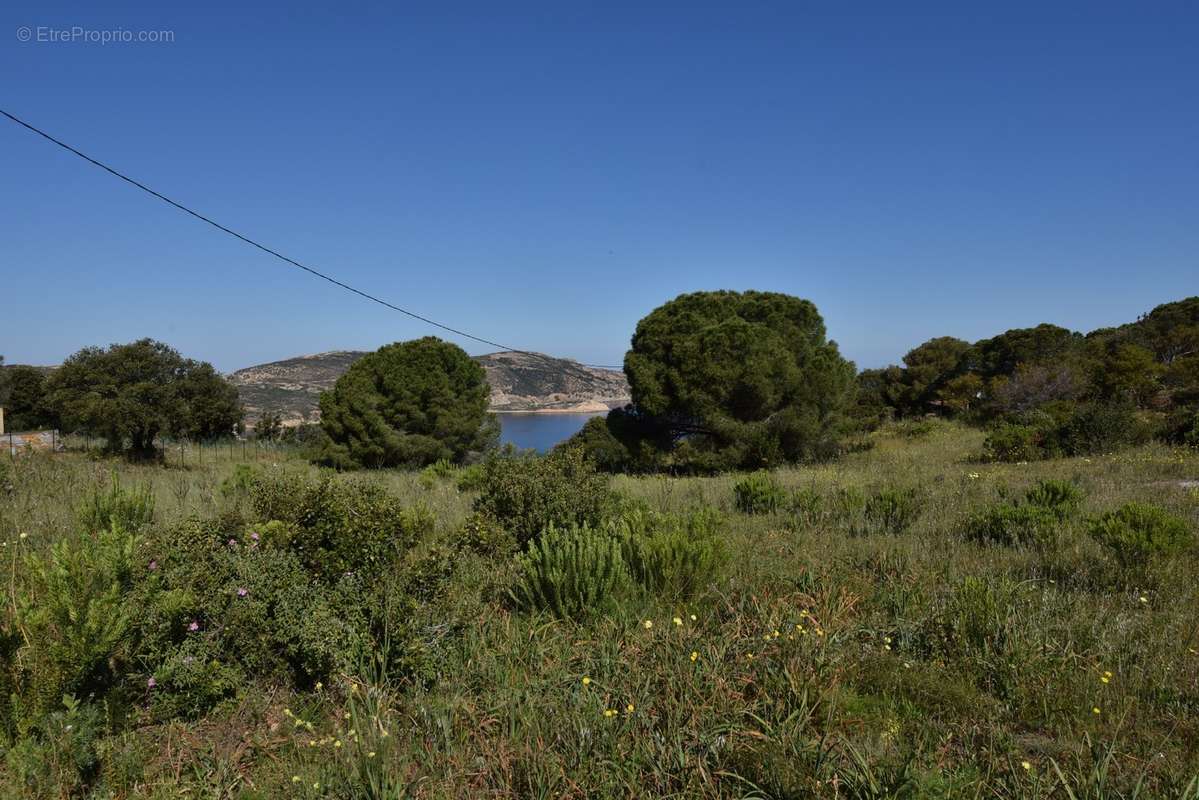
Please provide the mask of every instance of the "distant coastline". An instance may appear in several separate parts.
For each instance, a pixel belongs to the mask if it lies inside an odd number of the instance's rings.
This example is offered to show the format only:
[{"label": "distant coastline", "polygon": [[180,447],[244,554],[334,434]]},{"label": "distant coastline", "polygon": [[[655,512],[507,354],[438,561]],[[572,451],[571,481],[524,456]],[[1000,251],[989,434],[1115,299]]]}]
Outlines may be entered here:
[{"label": "distant coastline", "polygon": [[524,409],[488,409],[489,413],[502,414],[600,414],[609,412],[611,407],[600,403],[581,403],[568,407]]}]

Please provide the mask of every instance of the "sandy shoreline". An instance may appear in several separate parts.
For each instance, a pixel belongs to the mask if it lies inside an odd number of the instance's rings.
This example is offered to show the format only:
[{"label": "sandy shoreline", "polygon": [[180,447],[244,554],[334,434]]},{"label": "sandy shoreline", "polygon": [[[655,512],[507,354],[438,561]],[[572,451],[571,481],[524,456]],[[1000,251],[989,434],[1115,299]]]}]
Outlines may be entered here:
[{"label": "sandy shoreline", "polygon": [[489,413],[500,414],[606,414],[612,409],[608,406],[600,404],[580,404],[572,407],[558,408],[524,409],[488,409]]}]

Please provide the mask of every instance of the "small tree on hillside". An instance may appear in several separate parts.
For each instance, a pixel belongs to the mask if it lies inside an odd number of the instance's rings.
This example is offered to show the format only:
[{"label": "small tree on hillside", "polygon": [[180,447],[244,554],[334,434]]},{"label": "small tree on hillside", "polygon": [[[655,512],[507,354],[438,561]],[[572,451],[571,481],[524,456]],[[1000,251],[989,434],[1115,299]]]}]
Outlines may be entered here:
[{"label": "small tree on hillside", "polygon": [[128,344],[86,348],[69,357],[47,380],[45,404],[67,429],[104,437],[110,450],[141,458],[153,455],[155,438],[161,433],[198,438],[209,438],[230,433],[241,421],[242,413],[236,389],[206,363],[185,358],[167,345],[147,338]]},{"label": "small tree on hillside", "polygon": [[498,440],[498,422],[487,412],[490,391],[483,368],[457,346],[432,336],[417,340],[388,345],[356,361],[331,390],[320,395],[321,426],[331,441],[323,460],[340,467],[383,467],[430,464],[442,459],[461,462],[468,452],[485,450]]}]

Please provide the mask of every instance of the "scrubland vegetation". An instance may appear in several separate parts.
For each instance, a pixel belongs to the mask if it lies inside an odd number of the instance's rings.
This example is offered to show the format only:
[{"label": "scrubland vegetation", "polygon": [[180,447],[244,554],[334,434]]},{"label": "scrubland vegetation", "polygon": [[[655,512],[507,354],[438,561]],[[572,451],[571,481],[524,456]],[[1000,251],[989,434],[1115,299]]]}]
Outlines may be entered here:
[{"label": "scrubland vegetation", "polygon": [[[972,343],[940,336],[908,352],[903,366],[854,374],[809,301],[770,292],[699,292],[666,303],[639,323],[624,364],[633,400],[544,457],[497,450],[484,373],[460,348],[433,338],[387,346],[355,363],[322,400],[322,423],[269,463],[211,461],[189,469],[155,460],[157,435],[204,439],[237,429],[242,413],[213,369],[152,341],[81,351],[47,378],[21,371],[3,389],[25,420],[39,415],[106,440],[105,456],[34,454],[0,464],[0,542],[9,565],[0,630],[0,795],[18,797],[415,798],[539,797],[886,798],[1199,798],[1199,433],[1199,297],[1160,306],[1133,324],[1083,335],[1045,324]],[[258,436],[278,435],[278,418],[268,416]]]},{"label": "scrubland vegetation", "polygon": [[602,476],[571,450],[540,459],[497,457],[474,467],[336,474],[291,457],[269,464],[210,463],[185,470],[66,455],[24,457],[0,467],[0,535],[8,564],[0,655],[0,795],[7,797],[435,798],[454,797],[947,797],[1070,798],[1199,797],[1199,584],[1194,539],[1199,502],[1199,452],[1153,442],[1113,453],[1015,464],[982,461],[986,432],[949,421],[881,426],[859,449],[832,462],[710,477]]}]

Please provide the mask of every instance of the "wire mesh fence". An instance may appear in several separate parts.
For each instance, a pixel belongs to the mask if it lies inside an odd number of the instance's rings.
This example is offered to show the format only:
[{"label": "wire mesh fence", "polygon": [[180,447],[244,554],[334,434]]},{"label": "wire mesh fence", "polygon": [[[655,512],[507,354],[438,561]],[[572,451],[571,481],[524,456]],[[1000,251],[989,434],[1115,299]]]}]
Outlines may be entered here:
[{"label": "wire mesh fence", "polygon": [[[231,438],[200,441],[182,439],[160,438],[155,441],[155,449],[158,459],[166,465],[184,467],[277,460],[293,450],[293,446],[269,439]],[[111,452],[105,439],[80,433],[61,434],[57,431],[39,431],[35,432],[10,432],[0,436],[0,447],[6,448],[11,459],[34,453],[79,453],[100,455]]]}]

